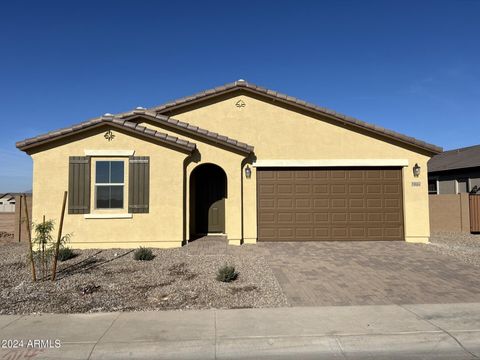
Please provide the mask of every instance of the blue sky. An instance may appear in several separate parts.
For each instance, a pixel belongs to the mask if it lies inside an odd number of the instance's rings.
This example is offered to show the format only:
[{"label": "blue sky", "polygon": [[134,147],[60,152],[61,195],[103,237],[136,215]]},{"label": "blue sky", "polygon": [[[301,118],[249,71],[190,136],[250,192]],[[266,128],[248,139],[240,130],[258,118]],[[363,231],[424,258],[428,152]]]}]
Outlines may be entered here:
[{"label": "blue sky", "polygon": [[0,95],[2,135],[0,139],[0,192],[31,190],[31,159],[14,147],[16,141],[101,115],[106,112],[116,113],[140,106],[148,107],[242,78],[252,82],[418,138],[451,149],[480,143],[477,126],[480,120],[480,0],[440,1],[359,1],[223,1],[219,2],[151,1],[11,1],[0,4]]}]

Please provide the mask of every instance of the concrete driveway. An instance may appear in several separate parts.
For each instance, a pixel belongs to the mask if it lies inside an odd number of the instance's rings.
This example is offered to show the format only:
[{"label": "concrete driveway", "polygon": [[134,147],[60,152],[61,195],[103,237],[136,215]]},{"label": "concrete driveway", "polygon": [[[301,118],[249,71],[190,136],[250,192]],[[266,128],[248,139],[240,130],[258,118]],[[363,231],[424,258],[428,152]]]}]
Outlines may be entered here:
[{"label": "concrete driveway", "polygon": [[470,265],[450,256],[438,254],[431,249],[429,245],[400,242],[299,242],[265,243],[257,244],[264,254],[292,306],[365,305],[480,302],[480,268]]}]

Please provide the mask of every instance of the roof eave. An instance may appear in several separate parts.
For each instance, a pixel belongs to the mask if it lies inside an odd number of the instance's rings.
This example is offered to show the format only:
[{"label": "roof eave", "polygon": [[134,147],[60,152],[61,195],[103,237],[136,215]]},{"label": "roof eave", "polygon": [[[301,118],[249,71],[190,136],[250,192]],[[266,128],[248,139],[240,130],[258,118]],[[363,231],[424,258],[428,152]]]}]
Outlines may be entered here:
[{"label": "roof eave", "polygon": [[81,127],[69,132],[58,131],[58,135],[51,137],[47,137],[46,134],[39,136],[41,137],[45,136],[43,140],[31,141],[36,138],[22,140],[16,143],[16,147],[20,150],[28,153],[30,151],[36,148],[52,142],[56,141],[90,130],[103,126],[108,126],[131,133],[138,136],[147,138],[184,152],[191,153],[196,149],[196,145],[192,143],[188,143],[184,145],[142,132],[137,131],[133,128],[120,125],[111,121],[100,121],[87,125],[83,124],[79,124]]},{"label": "roof eave", "polygon": [[435,155],[444,151],[441,147],[412,138],[411,142],[408,136],[394,132],[336,112],[328,109],[322,109],[315,105],[302,100],[291,97],[287,95],[263,88],[260,91],[258,86],[250,84],[244,81],[239,81],[209,90],[175,101],[160,106],[154,107],[148,110],[161,114],[165,114],[187,106],[193,105],[219,96],[237,91],[246,91],[269,99],[275,102],[279,102],[302,109],[302,110],[326,117],[333,120],[341,122],[341,123],[379,135],[425,151],[430,154]]}]

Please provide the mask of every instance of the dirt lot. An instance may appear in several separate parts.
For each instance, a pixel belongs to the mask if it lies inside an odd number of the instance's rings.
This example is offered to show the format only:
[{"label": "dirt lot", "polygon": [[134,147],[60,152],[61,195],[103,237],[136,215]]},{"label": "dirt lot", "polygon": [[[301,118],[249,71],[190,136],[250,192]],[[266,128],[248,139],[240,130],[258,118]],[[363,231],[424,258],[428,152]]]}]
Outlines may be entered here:
[{"label": "dirt lot", "polygon": [[0,213],[0,240],[3,238],[9,238],[13,237],[14,229],[14,225],[15,213],[11,212],[13,213]]},{"label": "dirt lot", "polygon": [[[45,281],[32,282],[30,272],[26,260],[26,243],[19,244],[12,241],[4,241],[0,246],[0,314],[24,314],[42,312],[68,313],[181,309],[275,307],[288,305],[286,299],[268,264],[263,257],[255,253],[254,247],[245,246],[239,247],[225,246],[218,252],[218,246],[197,247],[195,252],[195,246],[164,250],[154,249],[155,258],[151,261],[134,261],[133,251],[116,249],[76,251],[79,256],[60,264],[59,278],[57,282]],[[238,279],[231,283],[222,283],[215,279],[218,268],[225,264],[234,265],[239,274]]]}]

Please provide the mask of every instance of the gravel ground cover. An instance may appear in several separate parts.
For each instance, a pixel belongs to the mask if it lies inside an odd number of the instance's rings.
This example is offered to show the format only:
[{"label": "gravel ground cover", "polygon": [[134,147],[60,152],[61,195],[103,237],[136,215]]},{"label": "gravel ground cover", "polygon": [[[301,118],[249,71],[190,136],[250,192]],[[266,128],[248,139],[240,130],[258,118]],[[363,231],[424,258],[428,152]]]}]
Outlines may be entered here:
[{"label": "gravel ground cover", "polygon": [[[287,301],[275,277],[263,256],[255,253],[255,248],[247,246],[237,247],[228,246],[224,254],[199,254],[191,255],[186,247],[171,249],[152,249],[155,257],[152,261],[134,261],[132,250],[119,249],[99,250],[75,250],[79,256],[59,264],[58,282],[42,281],[32,282],[29,266],[26,260],[26,245],[4,240],[0,242],[0,314],[63,313],[77,313],[92,312],[188,309],[274,307],[287,306]],[[216,280],[217,269],[225,264],[234,265],[239,274],[238,279],[230,283],[223,283]]]},{"label": "gravel ground cover", "polygon": [[455,257],[467,263],[480,266],[480,234],[456,233],[431,233],[429,248],[439,253]]}]

